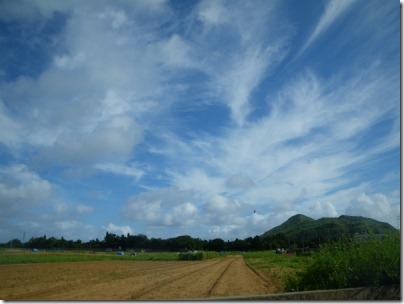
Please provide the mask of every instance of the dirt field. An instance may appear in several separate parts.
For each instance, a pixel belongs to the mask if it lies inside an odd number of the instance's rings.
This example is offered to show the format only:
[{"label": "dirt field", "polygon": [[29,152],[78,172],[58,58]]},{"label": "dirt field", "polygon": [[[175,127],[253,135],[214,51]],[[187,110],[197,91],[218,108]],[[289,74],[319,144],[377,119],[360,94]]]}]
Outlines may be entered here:
[{"label": "dirt field", "polygon": [[87,262],[4,265],[0,265],[0,299],[7,300],[168,300],[212,297],[269,294],[275,289],[264,279],[246,266],[244,259],[240,256],[230,256],[224,258],[202,261],[110,261]]}]

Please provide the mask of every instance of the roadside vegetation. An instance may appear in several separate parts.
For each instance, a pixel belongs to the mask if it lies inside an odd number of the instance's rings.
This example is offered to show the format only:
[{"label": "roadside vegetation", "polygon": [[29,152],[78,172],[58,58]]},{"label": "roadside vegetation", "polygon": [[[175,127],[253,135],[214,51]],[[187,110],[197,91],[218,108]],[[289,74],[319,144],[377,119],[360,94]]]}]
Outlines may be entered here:
[{"label": "roadside vegetation", "polygon": [[286,253],[276,254],[274,250],[250,252],[244,254],[247,265],[259,274],[266,278],[271,285],[276,286],[276,292],[287,292],[332,289],[400,284],[400,230],[383,235],[371,234],[361,240],[346,237],[336,241],[331,241],[314,250],[304,251],[308,254]]},{"label": "roadside vegetation", "polygon": [[290,275],[293,275],[304,270],[313,258],[309,256],[298,256],[294,253],[275,254],[275,250],[267,250],[267,251],[246,252],[243,255],[248,266],[267,280],[277,293],[285,291],[285,282]]},{"label": "roadside vegetation", "polygon": [[339,241],[323,245],[320,250],[313,255],[306,267],[292,275],[288,276],[285,281],[285,291],[297,291],[344,288],[370,286],[377,286],[393,284],[400,284],[400,231],[396,231],[382,236],[378,235],[369,235],[368,239],[357,240],[346,238]]}]

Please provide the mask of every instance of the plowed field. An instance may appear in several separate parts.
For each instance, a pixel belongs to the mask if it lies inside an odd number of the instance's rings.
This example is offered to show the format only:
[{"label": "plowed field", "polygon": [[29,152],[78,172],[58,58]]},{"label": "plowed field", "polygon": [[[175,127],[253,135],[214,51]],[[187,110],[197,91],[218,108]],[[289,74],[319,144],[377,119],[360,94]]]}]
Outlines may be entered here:
[{"label": "plowed field", "polygon": [[250,295],[265,294],[273,292],[267,281],[246,266],[242,256],[231,256],[222,258],[203,261],[112,261],[50,263],[34,264],[0,265],[0,299],[7,300],[168,300],[213,297]]}]

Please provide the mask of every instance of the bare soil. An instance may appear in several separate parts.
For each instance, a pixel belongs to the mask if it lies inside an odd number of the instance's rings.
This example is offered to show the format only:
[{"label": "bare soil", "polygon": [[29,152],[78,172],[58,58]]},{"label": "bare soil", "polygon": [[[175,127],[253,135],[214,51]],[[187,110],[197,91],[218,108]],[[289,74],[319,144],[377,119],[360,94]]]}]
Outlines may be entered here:
[{"label": "bare soil", "polygon": [[112,261],[78,262],[6,265],[0,265],[0,299],[7,300],[167,300],[250,295],[268,294],[274,292],[274,288],[265,277],[257,274],[246,265],[242,256],[229,256],[223,258],[201,261]]}]

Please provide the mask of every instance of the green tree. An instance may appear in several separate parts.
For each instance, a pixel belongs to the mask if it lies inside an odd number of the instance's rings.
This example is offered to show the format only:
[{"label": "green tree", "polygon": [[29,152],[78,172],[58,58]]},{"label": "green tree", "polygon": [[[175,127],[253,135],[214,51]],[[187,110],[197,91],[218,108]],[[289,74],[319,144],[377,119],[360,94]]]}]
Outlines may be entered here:
[{"label": "green tree", "polygon": [[207,245],[207,249],[213,251],[222,251],[227,250],[226,246],[226,242],[223,240],[219,238],[215,238],[217,239],[209,240],[209,241]]}]

